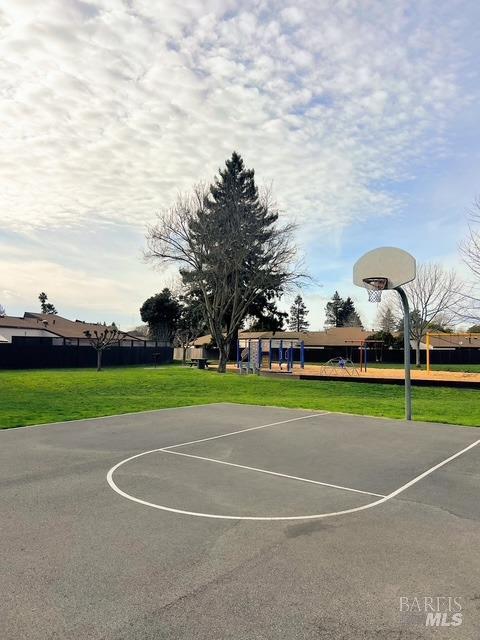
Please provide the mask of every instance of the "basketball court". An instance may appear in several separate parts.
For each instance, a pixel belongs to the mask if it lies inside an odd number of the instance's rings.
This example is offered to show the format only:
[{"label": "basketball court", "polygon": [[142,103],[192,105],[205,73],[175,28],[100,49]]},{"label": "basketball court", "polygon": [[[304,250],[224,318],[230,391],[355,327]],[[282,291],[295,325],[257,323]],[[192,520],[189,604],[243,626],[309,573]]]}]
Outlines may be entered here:
[{"label": "basketball court", "polygon": [[[480,622],[478,581],[480,524],[480,439],[476,429],[317,412],[230,404],[216,404],[148,412],[1,431],[2,533],[2,591],[0,633],[5,640],[21,638],[156,638],[408,638],[475,638]],[[435,629],[425,626],[425,613],[400,611],[400,598],[443,597],[458,597],[462,606],[462,625]]]}]

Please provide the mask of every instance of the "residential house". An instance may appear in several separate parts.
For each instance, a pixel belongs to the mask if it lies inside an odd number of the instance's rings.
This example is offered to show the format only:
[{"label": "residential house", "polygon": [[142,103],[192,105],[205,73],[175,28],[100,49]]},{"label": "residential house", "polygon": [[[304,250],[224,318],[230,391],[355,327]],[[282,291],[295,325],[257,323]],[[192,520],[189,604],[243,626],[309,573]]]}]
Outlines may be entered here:
[{"label": "residential house", "polygon": [[[78,320],[72,321],[56,314],[47,314],[26,312],[23,317],[6,316],[0,317],[0,334],[10,343],[16,339],[33,338],[50,338],[53,344],[69,344],[90,345],[89,341],[85,334],[88,330],[92,335],[95,331],[102,332],[106,326],[98,323],[89,323]],[[143,340],[125,332],[120,332],[119,341],[131,345],[133,341],[143,345]]]}]

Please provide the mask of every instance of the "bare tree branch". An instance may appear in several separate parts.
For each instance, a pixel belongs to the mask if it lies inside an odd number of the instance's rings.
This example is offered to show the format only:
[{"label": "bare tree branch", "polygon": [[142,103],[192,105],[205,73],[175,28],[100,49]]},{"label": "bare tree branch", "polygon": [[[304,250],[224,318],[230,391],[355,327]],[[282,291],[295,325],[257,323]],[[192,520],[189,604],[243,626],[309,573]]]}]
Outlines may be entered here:
[{"label": "bare tree branch", "polygon": [[269,189],[264,189],[259,196],[255,188],[250,194],[243,193],[237,197],[235,193],[222,202],[222,209],[218,209],[212,195],[215,187],[208,189],[203,183],[196,187],[191,195],[179,197],[172,208],[158,215],[156,224],[148,229],[146,258],[152,260],[179,265],[184,284],[191,292],[197,291],[201,293],[210,330],[220,350],[219,370],[224,370],[230,345],[254,301],[260,295],[270,290],[281,291],[298,282],[301,276],[295,268],[296,248],[293,241],[295,226],[289,223],[281,225],[277,223],[278,212]]},{"label": "bare tree branch", "polygon": [[[431,263],[418,265],[416,279],[404,286],[409,300],[411,311],[410,332],[416,348],[416,364],[420,365],[420,345],[431,325],[440,325],[447,328],[459,320],[465,294],[465,284],[458,277],[454,270],[444,270],[439,264]],[[401,316],[401,309],[397,306],[397,313]]]},{"label": "bare tree branch", "polygon": [[470,213],[470,220],[468,236],[460,245],[460,250],[464,263],[470,268],[475,280],[465,297],[465,302],[464,319],[467,319],[476,321],[480,320],[480,196],[475,199],[473,210]]},{"label": "bare tree branch", "polygon": [[97,371],[101,371],[102,355],[103,351],[111,347],[116,342],[120,341],[121,333],[114,324],[111,327],[105,327],[102,331],[94,330],[93,331],[88,330],[84,331],[84,335],[88,338],[91,345],[97,353]]}]

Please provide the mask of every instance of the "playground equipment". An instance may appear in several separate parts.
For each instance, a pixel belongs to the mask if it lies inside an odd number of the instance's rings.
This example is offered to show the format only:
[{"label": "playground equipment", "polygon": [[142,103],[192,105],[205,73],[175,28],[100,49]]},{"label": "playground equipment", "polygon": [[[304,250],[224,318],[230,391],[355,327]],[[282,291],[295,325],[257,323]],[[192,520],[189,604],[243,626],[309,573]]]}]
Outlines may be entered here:
[{"label": "playground equipment", "polygon": [[299,351],[299,363],[301,368],[304,369],[304,341],[295,339],[281,339],[241,338],[237,340],[237,366],[240,373],[259,373],[260,369],[267,369],[272,370],[273,365],[278,365],[279,369],[291,373],[295,365],[295,350]]},{"label": "playground equipment", "polygon": [[412,416],[411,403],[410,356],[410,314],[408,300],[405,292],[401,286],[416,278],[416,262],[414,257],[404,250],[393,247],[381,247],[368,252],[357,261],[353,268],[353,281],[356,285],[367,289],[370,302],[381,302],[382,290],[396,290],[401,299],[404,313],[404,358],[405,380],[405,419],[410,421]]},{"label": "playground equipment", "polygon": [[427,372],[431,371],[430,355],[431,347],[431,337],[436,337],[442,339],[450,346],[454,348],[456,345],[461,346],[463,342],[454,343],[456,342],[451,339],[460,338],[466,338],[465,342],[467,342],[471,345],[472,343],[477,346],[473,341],[480,339],[480,335],[473,333],[457,333],[435,332],[427,332],[426,337],[426,368]]},{"label": "playground equipment", "polygon": [[[376,361],[380,361],[378,357],[378,351],[381,351],[384,343],[382,340],[367,340],[356,340],[346,341],[346,345],[347,344],[354,346],[358,346],[359,352],[359,372],[367,371],[368,352],[371,347],[375,350]],[[353,360],[351,353],[348,359]]]},{"label": "playground equipment", "polygon": [[245,373],[259,373],[262,364],[261,347],[258,340],[251,340],[237,340],[237,366],[239,369],[240,374]]},{"label": "playground equipment", "polygon": [[349,358],[344,358],[340,356],[329,360],[324,364],[322,366],[322,375],[337,374],[341,374],[346,373],[349,375],[358,375],[359,372],[354,362]]}]

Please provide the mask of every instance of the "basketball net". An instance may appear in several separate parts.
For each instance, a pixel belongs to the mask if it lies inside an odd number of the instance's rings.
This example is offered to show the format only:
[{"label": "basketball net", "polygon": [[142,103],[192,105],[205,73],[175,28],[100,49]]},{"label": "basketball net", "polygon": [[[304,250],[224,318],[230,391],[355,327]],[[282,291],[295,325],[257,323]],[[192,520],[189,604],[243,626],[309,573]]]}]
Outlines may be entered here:
[{"label": "basketball net", "polygon": [[383,291],[387,285],[388,279],[383,277],[374,277],[372,278],[365,278],[364,282],[371,286],[367,290],[369,302],[374,303],[380,303],[381,301]]}]

